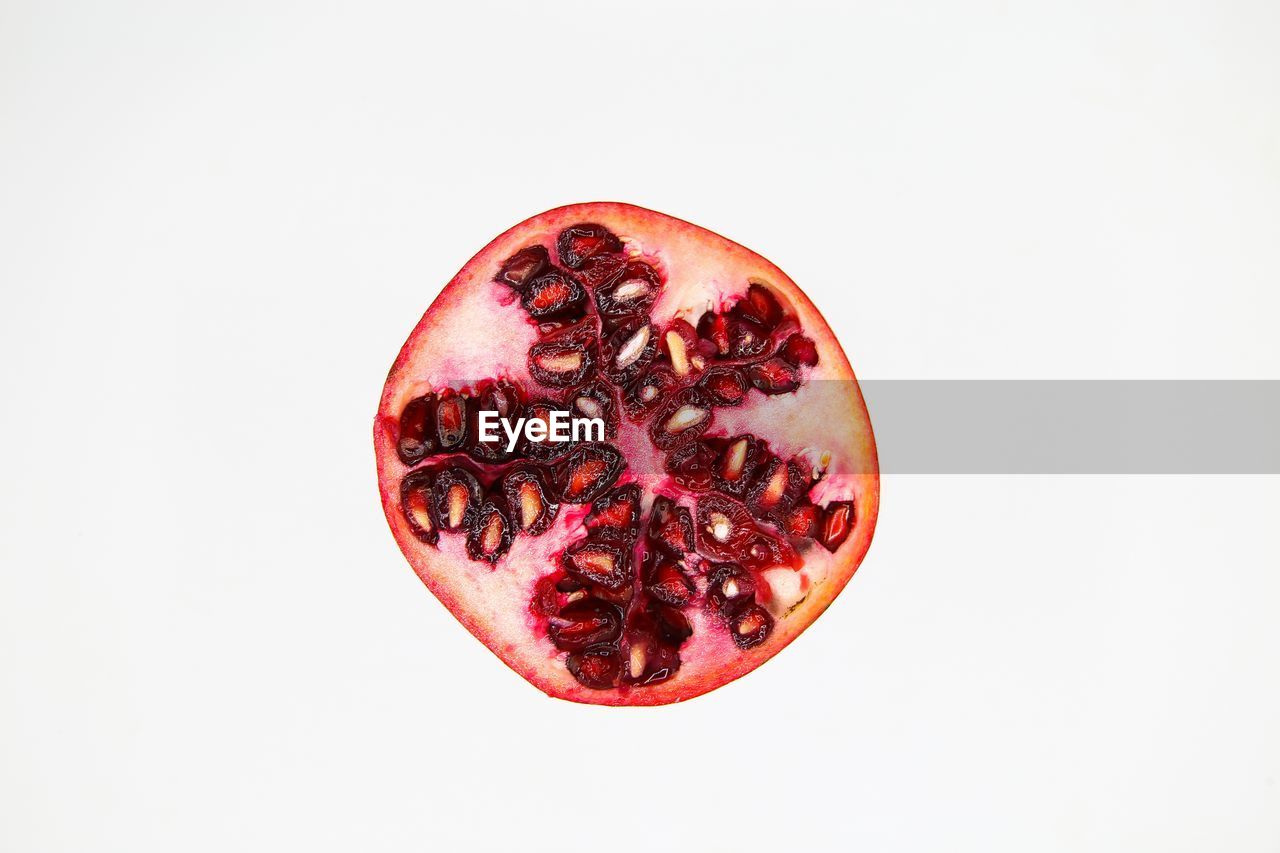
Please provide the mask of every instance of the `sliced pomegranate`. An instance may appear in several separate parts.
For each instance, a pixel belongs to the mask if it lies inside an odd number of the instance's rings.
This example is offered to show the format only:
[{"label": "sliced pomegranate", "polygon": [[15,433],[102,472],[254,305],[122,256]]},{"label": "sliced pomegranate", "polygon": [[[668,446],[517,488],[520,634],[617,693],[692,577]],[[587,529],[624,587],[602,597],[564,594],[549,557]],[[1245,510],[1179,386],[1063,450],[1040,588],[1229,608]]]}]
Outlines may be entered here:
[{"label": "sliced pomegranate", "polygon": [[[387,380],[374,429],[379,476],[386,516],[402,550],[431,590],[510,666],[552,696],[599,704],[664,704],[698,695],[743,675],[778,652],[822,612],[848,581],[867,550],[875,523],[879,491],[874,446],[858,387],[827,324],[791,280],[761,257],[698,227],[625,204],[589,204],[549,211],[505,233],[474,257],[437,299],[404,347]],[[569,417],[600,419],[606,433],[550,438]],[[487,435],[491,412],[508,426]]]}]

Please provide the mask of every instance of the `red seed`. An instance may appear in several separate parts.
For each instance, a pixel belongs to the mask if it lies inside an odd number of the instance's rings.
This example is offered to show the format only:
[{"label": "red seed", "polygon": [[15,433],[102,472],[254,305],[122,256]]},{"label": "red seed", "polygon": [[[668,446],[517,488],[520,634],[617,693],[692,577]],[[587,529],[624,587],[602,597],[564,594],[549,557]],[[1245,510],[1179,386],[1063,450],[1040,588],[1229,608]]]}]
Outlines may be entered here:
[{"label": "red seed", "polygon": [[486,501],[477,511],[471,524],[466,543],[468,554],[473,559],[496,563],[510,548],[514,535],[511,523],[506,511],[499,499]]},{"label": "red seed", "polygon": [[587,540],[570,548],[562,557],[562,563],[567,571],[589,583],[596,584],[610,590],[619,590],[633,580],[630,558],[619,548],[610,544]]},{"label": "red seed", "polygon": [[531,348],[529,354],[529,365],[530,373],[539,384],[555,388],[563,388],[578,384],[592,369],[594,362],[590,352],[581,344],[557,339],[553,341],[537,343]]},{"label": "red seed", "polygon": [[587,294],[579,282],[557,271],[552,271],[541,275],[528,284],[523,294],[521,302],[526,311],[536,319],[570,316],[582,316]]},{"label": "red seed", "polygon": [[620,637],[622,626],[622,613],[616,606],[598,599],[590,598],[579,600],[569,604],[550,620],[548,634],[554,645],[565,651],[580,651],[597,644],[614,642]]},{"label": "red seed", "polygon": [[854,503],[847,501],[829,503],[825,509],[819,540],[829,551],[835,552],[848,537],[852,531],[855,523],[855,512]]},{"label": "red seed", "polygon": [[778,354],[790,364],[798,366],[814,366],[819,362],[815,342],[802,334],[797,333],[788,338]]},{"label": "red seed", "polygon": [[759,645],[766,640],[773,626],[773,620],[769,613],[758,605],[752,605],[747,607],[730,619],[729,627],[734,642],[742,649],[748,649]]},{"label": "red seed", "polygon": [[562,264],[572,269],[578,268],[588,258],[599,254],[618,252],[622,249],[621,241],[604,226],[592,223],[581,223],[563,230],[557,239],[557,251]]},{"label": "red seed", "polygon": [[647,536],[654,546],[677,558],[694,549],[694,541],[692,517],[688,509],[677,504],[669,498],[660,495],[655,498],[650,514]]},{"label": "red seed", "polygon": [[405,518],[415,536],[420,540],[433,545],[438,539],[438,524],[431,492],[433,478],[431,472],[420,469],[410,473],[401,481],[401,508]]},{"label": "red seed", "polygon": [[446,391],[441,397],[436,408],[436,436],[439,449],[443,452],[450,452],[461,448],[466,444],[467,436],[466,400],[452,391]]},{"label": "red seed", "polygon": [[571,674],[586,687],[593,689],[608,689],[615,685],[621,672],[621,663],[618,651],[610,647],[594,647],[570,655],[566,661],[566,665]]},{"label": "red seed", "polygon": [[738,406],[746,396],[748,389],[747,382],[740,370],[729,367],[718,367],[707,371],[700,384],[707,394],[711,401],[718,405],[729,406]]},{"label": "red seed", "polygon": [[685,575],[677,561],[667,556],[652,551],[646,570],[645,589],[655,598],[671,606],[681,607],[687,604],[693,595],[693,585]]},{"label": "red seed", "polygon": [[704,313],[697,326],[697,332],[700,338],[710,341],[714,347],[715,352],[722,357],[729,355],[730,351],[730,336],[728,319],[723,315],[709,311]]},{"label": "red seed", "polygon": [[765,286],[758,284],[751,284],[743,298],[734,306],[734,312],[742,316],[748,317],[760,324],[767,330],[771,330],[777,326],[783,318],[783,310],[776,297]]},{"label": "red seed", "polygon": [[580,447],[573,451],[561,465],[560,488],[559,494],[562,501],[573,504],[590,503],[602,495],[617,480],[625,463],[621,453],[609,444],[593,444]]},{"label": "red seed", "polygon": [[632,483],[612,490],[595,501],[591,512],[584,521],[585,525],[597,538],[634,540],[638,534],[637,524],[639,516],[641,491],[639,485]]},{"label": "red seed", "polygon": [[495,280],[511,287],[519,292],[523,291],[527,284],[546,270],[549,265],[548,251],[542,246],[534,245],[521,250],[507,259],[503,264]]},{"label": "red seed", "polygon": [[776,395],[793,391],[800,386],[799,378],[796,368],[779,358],[772,358],[759,364],[752,365],[748,370],[748,378],[754,387],[769,395]]},{"label": "red seed", "polygon": [[434,452],[436,445],[434,430],[435,395],[428,394],[411,400],[403,409],[399,421],[399,433],[397,445],[397,452],[400,459],[405,465],[412,465]]}]

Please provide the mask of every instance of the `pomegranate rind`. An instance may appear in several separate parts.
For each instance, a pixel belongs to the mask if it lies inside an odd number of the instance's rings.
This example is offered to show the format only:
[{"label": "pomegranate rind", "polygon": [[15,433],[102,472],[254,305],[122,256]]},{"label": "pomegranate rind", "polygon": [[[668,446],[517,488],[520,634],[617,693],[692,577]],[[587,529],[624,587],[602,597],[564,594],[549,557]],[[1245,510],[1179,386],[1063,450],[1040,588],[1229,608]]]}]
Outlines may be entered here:
[{"label": "pomegranate rind", "polygon": [[[389,373],[374,422],[374,442],[380,493],[386,518],[398,546],[425,585],[469,631],[507,665],[549,696],[590,705],[663,705],[697,697],[749,673],[786,647],[824,612],[853,576],[870,546],[879,510],[879,472],[872,427],[852,368],[821,313],[789,277],[765,258],[715,233],[666,215],[624,203],[596,202],[560,207],[530,218],[499,235],[472,258],[438,295],[404,344]],[[399,412],[410,399],[446,386],[500,375],[533,388],[525,354],[539,338],[512,289],[492,281],[506,259],[531,244],[542,244],[555,256],[555,238],[566,227],[584,222],[600,223],[622,239],[629,255],[642,258],[665,272],[668,282],[650,312],[655,326],[663,327],[678,315],[695,322],[703,307],[720,308],[744,294],[750,282],[765,281],[789,308],[818,349],[820,360],[797,393],[768,398],[767,415],[753,406],[716,410],[716,426],[729,434],[751,432],[774,443],[788,436],[793,451],[818,446],[830,459],[827,475],[810,496],[817,502],[852,500],[857,515],[854,531],[833,554],[817,546],[804,551],[805,565],[793,576],[778,568],[765,573],[788,598],[778,598],[774,629],[761,645],[741,651],[709,610],[688,608],[695,637],[680,650],[681,666],[676,678],[656,685],[599,690],[581,685],[564,665],[564,655],[547,638],[545,621],[529,607],[536,583],[555,568],[558,555],[581,536],[585,506],[564,511],[541,537],[519,536],[497,567],[467,559],[463,536],[442,536],[436,548],[416,538],[400,506],[400,481],[409,470],[396,453]],[[823,393],[805,394],[826,379]],[[623,445],[624,453],[641,452]]]}]

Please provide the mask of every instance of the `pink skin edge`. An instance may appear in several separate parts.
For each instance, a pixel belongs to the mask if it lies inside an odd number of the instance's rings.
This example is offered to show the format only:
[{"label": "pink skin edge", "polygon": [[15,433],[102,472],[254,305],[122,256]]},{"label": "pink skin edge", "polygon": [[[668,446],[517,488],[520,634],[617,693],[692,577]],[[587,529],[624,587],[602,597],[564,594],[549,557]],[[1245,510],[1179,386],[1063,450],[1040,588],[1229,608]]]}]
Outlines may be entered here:
[{"label": "pink skin edge", "polygon": [[[425,585],[475,637],[512,669],[550,696],[580,703],[618,706],[670,704],[702,695],[752,671],[789,644],[825,610],[850,580],[869,548],[878,513],[879,479],[874,439],[853,371],[820,312],[790,278],[766,259],[714,233],[666,215],[622,203],[601,202],[564,206],[535,216],[506,231],[477,253],[439,294],[403,346],[389,374],[374,424],[374,442],[383,509],[398,545]],[[462,597],[475,589],[457,578],[463,562],[461,536],[442,536],[439,551],[416,540],[401,512],[398,483],[407,470],[395,452],[398,415],[404,403],[427,385],[456,377],[483,378],[493,373],[478,356],[455,358],[436,327],[441,318],[475,309],[477,292],[498,299],[506,288],[489,282],[502,260],[540,237],[554,255],[554,238],[564,227],[580,222],[599,222],[625,238],[634,238],[649,260],[646,243],[661,257],[669,246],[685,260],[705,256],[709,268],[728,269],[736,286],[719,288],[720,301],[731,301],[747,289],[742,270],[768,282],[798,317],[807,334],[818,340],[822,359],[810,378],[846,378],[849,434],[834,437],[839,447],[828,478],[812,495],[816,500],[853,499],[857,518],[854,534],[831,556],[824,551],[812,558],[828,561],[825,578],[775,626],[774,632],[760,647],[738,652],[724,628],[707,621],[696,606],[686,611],[705,650],[695,655],[688,644],[681,649],[682,669],[671,681],[645,687],[592,690],[579,684],[563,665],[563,656],[545,637],[545,625],[524,607],[525,637],[509,629],[499,638],[494,622],[477,617],[478,601]],[[554,527],[540,538],[540,547],[527,548],[523,559],[537,561],[575,541],[586,507],[564,507]],[[665,291],[652,310],[655,326],[661,327],[673,315],[672,307],[693,290],[684,285]],[[523,358],[507,374],[518,381],[529,382]],[[512,318],[524,315],[517,303],[504,308],[494,303],[495,315],[510,310]],[[517,605],[506,590],[494,604],[504,608]],[[520,325],[501,329],[502,338],[520,338]],[[716,425],[732,429],[733,415],[722,418],[718,409]],[[619,442],[628,454],[637,450],[633,441]],[[749,421],[749,408],[728,411]],[[528,344],[535,338],[532,326],[520,319],[528,334]],[[544,574],[553,567],[548,559],[539,569]],[[711,641],[707,632],[717,632],[722,641]],[[770,439],[762,428],[748,430]],[[506,560],[519,558],[515,547]],[[672,268],[672,286],[680,271]]]}]

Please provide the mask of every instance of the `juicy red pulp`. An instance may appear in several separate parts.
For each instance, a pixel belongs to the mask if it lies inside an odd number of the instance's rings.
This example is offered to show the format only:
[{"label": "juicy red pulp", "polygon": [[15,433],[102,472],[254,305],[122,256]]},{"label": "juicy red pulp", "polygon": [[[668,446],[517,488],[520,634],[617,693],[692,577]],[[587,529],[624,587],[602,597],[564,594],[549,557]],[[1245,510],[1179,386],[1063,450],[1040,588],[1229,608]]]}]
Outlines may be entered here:
[{"label": "juicy red pulp", "polygon": [[[539,334],[528,355],[529,385],[497,377],[463,388],[441,388],[407,402],[400,413],[396,453],[410,470],[400,482],[401,509],[415,538],[434,547],[443,535],[465,536],[466,555],[499,571],[515,539],[545,534],[564,505],[589,505],[580,533],[536,585],[530,607],[576,680],[591,689],[653,685],[677,676],[681,649],[694,633],[686,611],[702,607],[744,653],[767,640],[775,619],[756,597],[760,572],[781,566],[799,568],[802,550],[818,544],[834,552],[858,523],[850,500],[817,505],[808,496],[823,476],[801,457],[781,458],[754,434],[711,435],[717,409],[741,405],[753,389],[766,396],[793,393],[818,361],[817,348],[766,283],[752,281],[738,300],[720,311],[708,310],[693,322],[677,318],[659,328],[648,313],[666,282],[655,266],[624,254],[622,240],[599,224],[586,222],[567,227],[555,239],[555,257],[541,244],[521,248],[493,271],[495,300],[510,287]],[[548,421],[556,410],[605,422],[605,441],[555,442],[521,438],[510,452],[501,429],[498,441],[480,441],[480,411],[495,411],[514,424],[520,416]],[[624,421],[640,427],[663,456],[670,483],[647,501],[651,487],[612,442]]]}]

